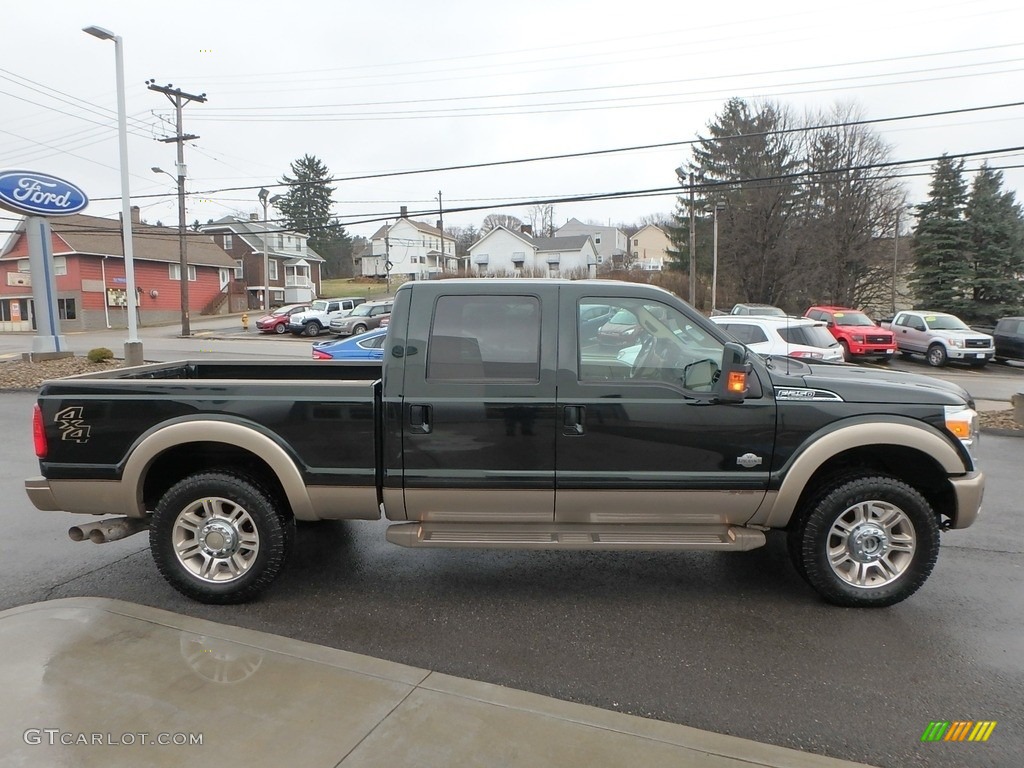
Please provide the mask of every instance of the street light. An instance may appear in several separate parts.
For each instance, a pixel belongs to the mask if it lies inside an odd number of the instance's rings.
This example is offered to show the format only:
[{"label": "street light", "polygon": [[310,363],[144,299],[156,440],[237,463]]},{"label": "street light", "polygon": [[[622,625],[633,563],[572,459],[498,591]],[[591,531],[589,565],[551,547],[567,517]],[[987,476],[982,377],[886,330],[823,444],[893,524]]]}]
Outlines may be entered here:
[{"label": "street light", "polygon": [[184,181],[185,171],[183,163],[179,168],[179,175],[176,177],[163,169],[155,166],[150,169],[155,173],[161,173],[168,176],[174,180],[178,189],[179,227],[179,258],[181,318],[181,337],[190,337],[188,270],[185,221]]},{"label": "street light", "polygon": [[717,297],[717,280],[718,258],[718,212],[726,208],[725,202],[717,202],[712,206],[705,208],[705,213],[709,210],[713,211],[713,244],[712,277],[711,310],[713,315],[717,307],[716,301]]},{"label": "street light", "polygon": [[135,284],[127,146],[127,119],[126,112],[122,38],[103,28],[96,26],[89,26],[82,29],[88,34],[102,40],[114,41],[118,116],[119,157],[121,184],[122,212],[122,232],[125,275],[128,336],[124,346],[124,357],[126,365],[139,365],[144,363],[142,341],[138,338],[137,321],[138,298]]},{"label": "street light", "polygon": [[261,187],[258,196],[263,208],[263,223],[264,227],[263,238],[263,267],[264,289],[264,311],[269,313],[270,309],[269,256],[268,231],[268,220],[267,215],[268,204],[273,204],[282,198],[280,195],[270,195],[267,189]]}]

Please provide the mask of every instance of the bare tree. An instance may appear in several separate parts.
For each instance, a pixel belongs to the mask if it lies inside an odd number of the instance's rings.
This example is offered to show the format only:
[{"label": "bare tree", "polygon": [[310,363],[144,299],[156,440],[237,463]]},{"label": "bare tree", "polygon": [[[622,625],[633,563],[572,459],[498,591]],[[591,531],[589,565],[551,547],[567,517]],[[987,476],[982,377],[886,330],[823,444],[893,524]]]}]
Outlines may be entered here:
[{"label": "bare tree", "polygon": [[554,222],[554,209],[553,205],[547,204],[546,205],[539,204],[531,206],[528,210],[527,217],[530,223],[533,233],[538,236],[550,237],[554,236],[555,229]]},{"label": "bare tree", "polygon": [[520,219],[514,216],[506,214],[489,214],[484,219],[481,226],[480,231],[481,236],[500,226],[503,226],[512,231],[517,232],[521,231],[523,223]]}]

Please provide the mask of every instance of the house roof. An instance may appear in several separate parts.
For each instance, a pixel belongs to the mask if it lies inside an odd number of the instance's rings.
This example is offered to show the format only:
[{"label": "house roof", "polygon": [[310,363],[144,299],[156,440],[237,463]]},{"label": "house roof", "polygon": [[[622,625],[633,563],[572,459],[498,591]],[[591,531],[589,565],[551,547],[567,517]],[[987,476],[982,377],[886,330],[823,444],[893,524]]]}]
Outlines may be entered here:
[{"label": "house roof", "polygon": [[[67,244],[69,251],[75,253],[123,257],[120,220],[76,214],[49,219],[51,231]],[[179,229],[132,222],[133,260],[176,263],[180,260]],[[187,259],[189,264],[198,266],[235,267],[235,261],[207,235],[190,232],[187,236]],[[19,229],[24,229],[24,220],[17,225]]]},{"label": "house roof", "polygon": [[591,239],[589,235],[575,235],[570,236],[535,238],[531,239],[533,243],[539,251],[578,251],[582,249],[587,241]]},{"label": "house roof", "polygon": [[534,238],[521,232],[517,232],[502,225],[498,225],[484,234],[468,248],[469,252],[473,250],[494,234],[500,231],[503,231],[520,239],[525,243],[532,248],[536,248],[536,242]]},{"label": "house roof", "polygon": [[[262,222],[232,216],[228,216],[201,227],[201,231],[206,232],[228,229],[238,236],[257,253],[263,253],[265,233],[275,234],[279,232],[285,234],[300,235],[301,233],[280,230],[272,225],[265,229]],[[284,258],[295,258],[297,254],[293,251],[276,249],[268,243],[267,252],[269,256]],[[302,257],[314,261],[321,262],[326,261],[306,243]]]},{"label": "house roof", "polygon": [[[383,239],[388,233],[395,226],[400,222],[405,221],[419,231],[435,236],[442,236],[441,231],[436,227],[426,223],[407,218],[399,218],[393,225],[383,225],[371,236],[370,240],[376,240]],[[442,238],[447,241],[455,242],[455,238],[446,234]]]}]

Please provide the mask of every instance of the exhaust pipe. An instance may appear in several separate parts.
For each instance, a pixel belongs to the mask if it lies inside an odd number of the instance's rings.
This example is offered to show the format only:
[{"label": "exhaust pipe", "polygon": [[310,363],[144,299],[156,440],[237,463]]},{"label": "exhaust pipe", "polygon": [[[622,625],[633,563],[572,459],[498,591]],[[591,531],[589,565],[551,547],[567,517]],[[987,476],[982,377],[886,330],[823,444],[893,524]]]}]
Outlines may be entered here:
[{"label": "exhaust pipe", "polygon": [[122,539],[140,532],[149,527],[149,520],[145,519],[125,517],[118,517],[96,522],[87,523],[69,528],[68,534],[72,541],[79,542],[87,539],[97,544],[105,543]]}]

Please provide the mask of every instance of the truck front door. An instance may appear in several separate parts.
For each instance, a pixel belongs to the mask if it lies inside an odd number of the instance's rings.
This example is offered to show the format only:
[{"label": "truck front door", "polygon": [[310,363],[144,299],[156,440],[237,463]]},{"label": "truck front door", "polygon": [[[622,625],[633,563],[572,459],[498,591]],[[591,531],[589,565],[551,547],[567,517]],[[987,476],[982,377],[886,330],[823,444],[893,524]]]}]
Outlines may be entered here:
[{"label": "truck front door", "polygon": [[555,347],[558,305],[555,291],[536,292],[494,283],[481,288],[462,285],[432,301],[413,299],[404,369],[402,447],[405,517],[411,521],[551,523],[554,514],[555,388]]},{"label": "truck front door", "polygon": [[[555,521],[580,523],[737,524],[750,519],[766,494],[774,447],[776,410],[769,386],[739,404],[716,404],[709,397],[722,362],[723,345],[708,327],[666,298],[586,295],[587,287],[562,287],[559,351],[558,412]],[[597,304],[611,305],[618,311],[591,341],[577,320],[583,307]]]}]

